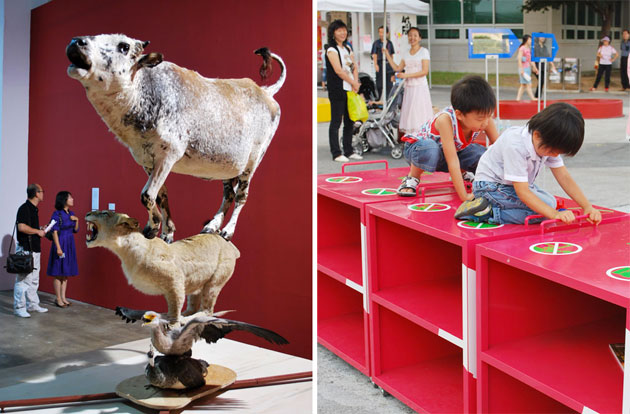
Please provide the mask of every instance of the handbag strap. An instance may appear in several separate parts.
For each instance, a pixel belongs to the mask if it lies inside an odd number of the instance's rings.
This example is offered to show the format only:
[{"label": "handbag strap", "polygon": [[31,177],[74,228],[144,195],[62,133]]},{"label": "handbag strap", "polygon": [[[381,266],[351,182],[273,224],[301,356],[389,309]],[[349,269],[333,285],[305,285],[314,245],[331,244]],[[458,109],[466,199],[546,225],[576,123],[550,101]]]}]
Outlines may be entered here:
[{"label": "handbag strap", "polygon": [[14,228],[13,230],[11,239],[8,253],[11,254],[12,245],[13,245],[14,238],[16,231],[17,223],[17,219],[16,222],[14,224]]}]

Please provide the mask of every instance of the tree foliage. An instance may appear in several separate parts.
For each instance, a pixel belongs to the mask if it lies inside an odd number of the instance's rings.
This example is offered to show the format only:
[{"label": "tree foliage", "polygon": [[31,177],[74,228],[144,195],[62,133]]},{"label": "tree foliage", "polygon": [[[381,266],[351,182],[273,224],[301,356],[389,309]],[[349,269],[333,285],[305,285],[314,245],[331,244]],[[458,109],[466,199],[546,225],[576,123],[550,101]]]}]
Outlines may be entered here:
[{"label": "tree foliage", "polygon": [[526,0],[522,8],[523,12],[544,11],[551,9],[559,9],[562,5],[582,3],[593,9],[595,13],[601,16],[602,20],[602,25],[601,29],[602,35],[606,35],[610,36],[610,27],[611,29],[613,15],[616,5],[621,3],[620,0]]}]

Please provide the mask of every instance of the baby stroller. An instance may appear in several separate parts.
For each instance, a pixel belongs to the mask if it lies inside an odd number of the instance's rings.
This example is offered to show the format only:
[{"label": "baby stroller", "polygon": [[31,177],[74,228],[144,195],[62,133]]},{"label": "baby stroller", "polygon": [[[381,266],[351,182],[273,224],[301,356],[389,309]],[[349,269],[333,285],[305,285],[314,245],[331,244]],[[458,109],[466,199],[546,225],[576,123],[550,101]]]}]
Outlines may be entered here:
[{"label": "baby stroller", "polygon": [[370,118],[355,129],[353,137],[353,146],[356,153],[361,154],[372,149],[377,149],[385,147],[391,147],[391,154],[392,158],[397,159],[401,158],[403,154],[403,146],[398,140],[398,126],[400,118],[400,111],[404,87],[404,79],[395,84],[392,89],[383,109],[380,114],[377,114],[374,108],[370,108]]}]

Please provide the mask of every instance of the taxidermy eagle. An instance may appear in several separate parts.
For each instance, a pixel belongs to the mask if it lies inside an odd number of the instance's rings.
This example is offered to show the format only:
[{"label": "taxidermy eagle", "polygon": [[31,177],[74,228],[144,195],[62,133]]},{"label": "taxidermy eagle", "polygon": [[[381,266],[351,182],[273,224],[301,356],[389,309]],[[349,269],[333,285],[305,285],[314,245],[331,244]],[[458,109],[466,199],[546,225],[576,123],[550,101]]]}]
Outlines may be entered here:
[{"label": "taxidermy eagle", "polygon": [[209,316],[201,312],[190,318],[180,327],[172,327],[167,319],[162,319],[158,313],[151,311],[136,311],[121,307],[116,307],[116,314],[128,321],[142,320],[144,326],[151,327],[151,342],[158,351],[166,355],[182,355],[191,350],[193,343],[202,339],[209,343],[213,343],[224,337],[229,333],[235,330],[246,331],[258,336],[272,343],[281,345],[288,344],[287,340],[273,331],[248,323],[217,317],[227,313],[223,312],[215,313],[215,316]]}]

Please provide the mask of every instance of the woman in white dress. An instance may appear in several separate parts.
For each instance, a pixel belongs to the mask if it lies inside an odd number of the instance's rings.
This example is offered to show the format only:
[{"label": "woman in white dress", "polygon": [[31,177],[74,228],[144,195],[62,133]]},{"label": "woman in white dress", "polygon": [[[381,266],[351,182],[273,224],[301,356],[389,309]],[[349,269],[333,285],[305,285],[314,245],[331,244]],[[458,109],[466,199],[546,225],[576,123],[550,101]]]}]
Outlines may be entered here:
[{"label": "woman in white dress", "polygon": [[383,49],[390,64],[397,73],[397,78],[406,79],[399,126],[399,130],[407,134],[417,132],[423,124],[433,118],[433,111],[429,88],[426,76],[429,72],[429,62],[430,58],[428,50],[420,45],[421,39],[420,30],[413,26],[407,33],[410,50],[404,53],[399,64],[396,64],[387,50]]}]

